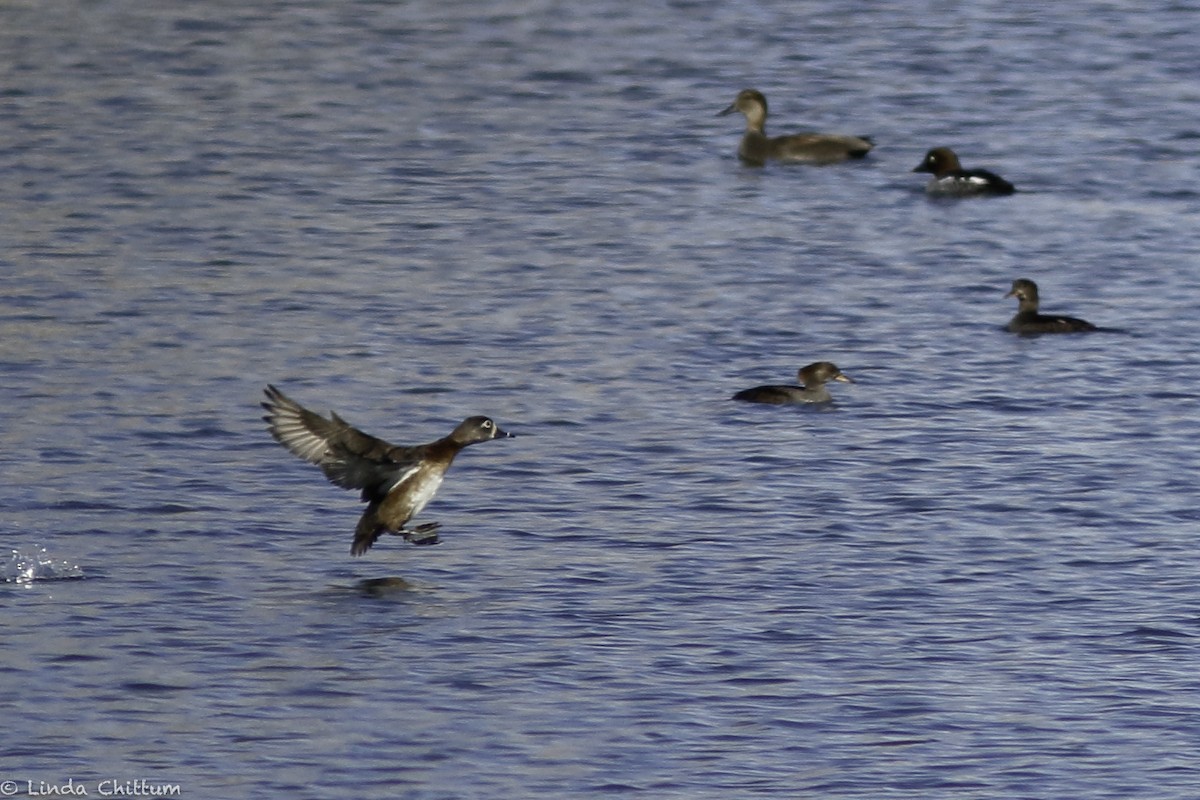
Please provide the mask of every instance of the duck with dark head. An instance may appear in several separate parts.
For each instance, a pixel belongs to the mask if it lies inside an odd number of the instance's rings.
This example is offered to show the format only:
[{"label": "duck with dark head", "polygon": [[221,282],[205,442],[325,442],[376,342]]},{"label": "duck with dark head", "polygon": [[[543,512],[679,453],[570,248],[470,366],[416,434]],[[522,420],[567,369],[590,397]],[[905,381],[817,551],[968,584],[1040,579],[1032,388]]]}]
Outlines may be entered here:
[{"label": "duck with dark head", "polygon": [[1066,333],[1097,331],[1097,327],[1091,323],[1078,318],[1061,315],[1047,315],[1039,312],[1039,296],[1037,284],[1032,280],[1021,278],[1013,281],[1010,291],[1004,296],[1017,298],[1019,309],[1006,326],[1006,330],[1019,334]]},{"label": "duck with dark head", "polygon": [[834,399],[824,384],[829,381],[851,383],[855,382],[831,362],[823,361],[813,363],[801,368],[797,374],[800,386],[778,385],[765,385],[743,390],[734,395],[732,399],[747,402],[779,405],[803,403],[829,403]]},{"label": "duck with dark head", "polygon": [[922,161],[911,171],[930,173],[934,176],[927,183],[925,190],[927,194],[937,197],[971,197],[1004,196],[1013,194],[1016,190],[1012,184],[998,175],[985,169],[964,169],[954,151],[947,147],[938,147],[928,151]]}]

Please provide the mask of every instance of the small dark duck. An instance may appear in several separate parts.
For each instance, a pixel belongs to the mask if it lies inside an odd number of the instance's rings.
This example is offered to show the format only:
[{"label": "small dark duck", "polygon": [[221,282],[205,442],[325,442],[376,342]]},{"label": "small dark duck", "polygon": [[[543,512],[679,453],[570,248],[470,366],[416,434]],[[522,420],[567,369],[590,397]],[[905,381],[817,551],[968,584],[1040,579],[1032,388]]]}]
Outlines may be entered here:
[{"label": "small dark duck", "polygon": [[1011,289],[1004,297],[1015,297],[1019,302],[1018,311],[1007,324],[1006,329],[1011,332],[1021,334],[1064,333],[1097,331],[1097,327],[1091,323],[1081,319],[1059,315],[1047,315],[1039,313],[1039,300],[1038,287],[1034,281],[1022,278],[1013,281]]},{"label": "small dark duck", "polygon": [[802,403],[828,403],[834,399],[825,386],[826,381],[835,381],[849,383],[855,382],[831,362],[823,361],[810,364],[798,370],[799,386],[775,385],[764,385],[740,391],[731,399],[748,402],[780,405]]},{"label": "small dark duck", "polygon": [[364,554],[384,532],[397,534],[417,544],[436,544],[438,523],[428,523],[410,531],[403,528],[435,495],[456,455],[466,446],[512,435],[502,430],[489,417],[475,416],[465,419],[449,435],[430,443],[412,446],[393,445],[356,429],[332,412],[328,419],[299,405],[269,384],[265,391],[267,401],[262,403],[271,435],[294,455],[321,468],[330,482],[345,489],[361,490],[361,500],[369,504],[357,524],[351,550],[353,556]]}]

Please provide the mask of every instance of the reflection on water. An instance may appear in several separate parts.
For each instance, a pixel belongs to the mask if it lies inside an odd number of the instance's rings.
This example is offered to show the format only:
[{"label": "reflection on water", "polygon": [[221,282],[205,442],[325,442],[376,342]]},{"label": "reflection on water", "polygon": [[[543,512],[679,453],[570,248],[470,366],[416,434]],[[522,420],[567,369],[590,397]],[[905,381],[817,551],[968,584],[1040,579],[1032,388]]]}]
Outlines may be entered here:
[{"label": "reflection on water", "polygon": [[364,579],[358,582],[357,587],[365,597],[385,597],[400,593],[410,593],[418,588],[408,581],[399,577],[385,577],[381,578]]}]

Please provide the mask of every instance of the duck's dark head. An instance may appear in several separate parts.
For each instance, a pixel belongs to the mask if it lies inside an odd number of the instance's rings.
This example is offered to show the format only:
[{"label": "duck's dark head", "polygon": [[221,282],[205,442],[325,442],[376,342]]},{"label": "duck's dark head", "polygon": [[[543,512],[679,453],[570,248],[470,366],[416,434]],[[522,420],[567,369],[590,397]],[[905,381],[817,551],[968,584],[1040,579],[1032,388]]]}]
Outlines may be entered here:
[{"label": "duck's dark head", "polygon": [[1018,301],[1020,310],[1037,310],[1039,303],[1038,287],[1034,281],[1022,278],[1013,281],[1011,289],[1004,297],[1015,297]]},{"label": "duck's dark head", "polygon": [[503,430],[491,419],[485,416],[474,416],[466,419],[455,428],[451,435],[451,439],[463,446],[499,438],[513,438],[513,434]]},{"label": "duck's dark head", "polygon": [[798,375],[801,384],[806,387],[818,386],[832,380],[840,382],[853,383],[852,379],[846,375],[832,362],[824,361],[810,364],[800,369]]},{"label": "duck's dark head", "polygon": [[920,164],[913,168],[912,172],[923,172],[941,175],[961,169],[960,161],[954,151],[947,147],[937,147],[928,151]]}]

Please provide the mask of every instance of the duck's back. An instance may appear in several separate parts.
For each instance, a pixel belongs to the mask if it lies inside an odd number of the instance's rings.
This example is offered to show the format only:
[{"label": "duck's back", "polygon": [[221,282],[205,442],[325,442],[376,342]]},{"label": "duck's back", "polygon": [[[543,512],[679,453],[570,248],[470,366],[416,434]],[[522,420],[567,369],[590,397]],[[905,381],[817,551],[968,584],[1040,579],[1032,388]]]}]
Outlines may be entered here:
[{"label": "duck's back", "polygon": [[1026,311],[1017,313],[1008,324],[1007,328],[1010,332],[1023,334],[1085,332],[1098,330],[1096,326],[1091,323],[1081,319],[1067,316],[1053,315],[1044,315],[1037,312]]},{"label": "duck's back", "polygon": [[740,391],[731,398],[740,401],[765,404],[785,404],[825,402],[833,398],[823,386],[813,389],[808,389],[796,386],[772,385],[764,385]]},{"label": "duck's back", "polygon": [[748,131],[744,136],[738,155],[744,160],[756,164],[761,164],[770,159],[794,163],[827,164],[865,157],[873,147],[872,142],[864,137],[814,133],[802,133],[771,137],[755,131]]}]

